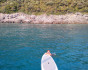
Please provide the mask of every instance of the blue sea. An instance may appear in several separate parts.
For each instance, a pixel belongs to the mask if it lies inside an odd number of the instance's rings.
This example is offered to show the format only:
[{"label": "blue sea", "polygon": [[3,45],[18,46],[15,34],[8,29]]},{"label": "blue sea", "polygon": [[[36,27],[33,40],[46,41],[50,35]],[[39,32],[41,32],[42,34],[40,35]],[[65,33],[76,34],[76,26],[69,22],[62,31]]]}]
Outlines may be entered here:
[{"label": "blue sea", "polygon": [[88,70],[88,24],[26,24],[4,23],[0,23],[0,70],[41,70],[41,59],[43,54],[48,50],[52,51],[50,52],[56,54],[55,56],[52,56],[56,63],[59,70]]}]

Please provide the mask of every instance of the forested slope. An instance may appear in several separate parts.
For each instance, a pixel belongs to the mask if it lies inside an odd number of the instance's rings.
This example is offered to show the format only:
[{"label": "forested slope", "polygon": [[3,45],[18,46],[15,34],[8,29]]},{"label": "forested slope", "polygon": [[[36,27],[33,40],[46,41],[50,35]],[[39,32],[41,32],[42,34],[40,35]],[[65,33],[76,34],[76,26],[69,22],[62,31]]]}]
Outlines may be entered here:
[{"label": "forested slope", "polygon": [[88,0],[0,0],[0,13],[8,13],[23,12],[29,14],[43,14],[45,13],[50,14],[61,14],[70,13],[79,12],[88,13]]}]

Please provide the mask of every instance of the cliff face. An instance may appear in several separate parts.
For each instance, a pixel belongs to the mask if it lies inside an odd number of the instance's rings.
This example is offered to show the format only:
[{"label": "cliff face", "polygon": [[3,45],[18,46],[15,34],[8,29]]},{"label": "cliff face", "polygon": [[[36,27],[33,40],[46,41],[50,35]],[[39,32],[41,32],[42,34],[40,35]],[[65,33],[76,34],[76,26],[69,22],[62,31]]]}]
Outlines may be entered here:
[{"label": "cliff face", "polygon": [[33,13],[34,14],[43,14],[41,13],[45,14],[43,13],[52,14],[64,14],[74,12],[81,12],[88,13],[88,0],[0,0],[0,12],[3,13],[8,13],[23,12],[29,14]]},{"label": "cliff face", "polygon": [[79,13],[72,14],[58,15],[49,15],[49,16],[45,14],[41,15],[36,15],[38,16],[34,15],[29,15],[22,13],[6,14],[4,14],[0,13],[0,22],[3,23],[31,23],[38,24],[36,23],[45,24],[75,24],[73,23],[77,24],[75,23],[86,24],[84,23],[88,24],[88,15],[86,15]]}]

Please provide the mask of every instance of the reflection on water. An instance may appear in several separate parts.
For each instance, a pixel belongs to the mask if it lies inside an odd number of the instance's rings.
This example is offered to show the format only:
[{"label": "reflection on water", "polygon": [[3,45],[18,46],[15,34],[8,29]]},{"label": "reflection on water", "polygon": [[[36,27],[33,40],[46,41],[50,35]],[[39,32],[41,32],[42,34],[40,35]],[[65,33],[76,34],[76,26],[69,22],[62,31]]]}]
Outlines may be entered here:
[{"label": "reflection on water", "polygon": [[44,53],[48,50],[51,50],[51,52],[57,54],[54,56],[53,57],[59,69],[60,70],[87,70],[88,68],[88,24],[0,24],[0,70],[41,70],[41,58]]}]

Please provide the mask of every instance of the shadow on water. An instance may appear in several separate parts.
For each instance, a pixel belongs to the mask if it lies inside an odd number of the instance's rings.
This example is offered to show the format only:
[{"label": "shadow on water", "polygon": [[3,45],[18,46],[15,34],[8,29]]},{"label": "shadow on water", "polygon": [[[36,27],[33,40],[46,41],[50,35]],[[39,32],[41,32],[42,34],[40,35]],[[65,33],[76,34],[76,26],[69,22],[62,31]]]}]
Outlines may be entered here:
[{"label": "shadow on water", "polygon": [[54,52],[57,54],[53,57],[59,69],[60,70],[87,70],[88,68],[88,24],[0,24],[0,70],[41,70],[41,58],[44,53],[48,50],[49,50],[53,53]]}]

